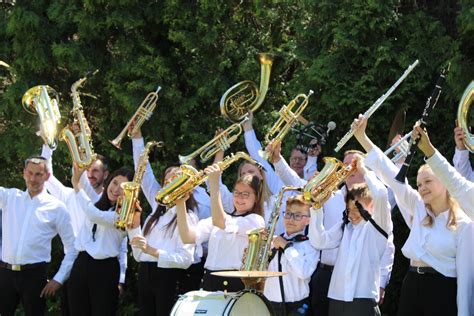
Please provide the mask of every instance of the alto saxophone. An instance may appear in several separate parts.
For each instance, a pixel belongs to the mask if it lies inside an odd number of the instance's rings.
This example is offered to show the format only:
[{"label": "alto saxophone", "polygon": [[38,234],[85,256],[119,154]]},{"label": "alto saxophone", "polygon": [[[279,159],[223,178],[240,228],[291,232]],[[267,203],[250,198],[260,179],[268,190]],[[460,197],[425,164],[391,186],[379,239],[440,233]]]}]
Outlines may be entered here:
[{"label": "alto saxophone", "polygon": [[121,185],[123,192],[117,203],[115,211],[120,215],[115,224],[115,226],[124,231],[128,226],[132,224],[135,207],[138,197],[142,180],[148,163],[148,159],[150,151],[153,147],[163,147],[163,142],[151,141],[146,144],[140,156],[133,180],[130,182],[123,182]]},{"label": "alto saxophone", "polygon": [[[61,133],[61,139],[66,142],[71,153],[73,161],[81,168],[86,168],[92,164],[95,160],[96,156],[93,151],[93,147],[91,143],[91,132],[87,121],[84,115],[82,106],[78,90],[87,79],[98,72],[98,69],[92,73],[90,73],[76,81],[71,87],[71,94],[73,105],[72,113],[75,121],[70,125],[64,128]],[[74,123],[76,123],[79,125],[79,131],[74,131]]]},{"label": "alto saxophone", "polygon": [[244,261],[241,270],[246,271],[267,271],[269,263],[268,260],[270,255],[273,237],[280,214],[281,206],[285,192],[290,191],[294,191],[303,192],[301,187],[285,186],[280,191],[276,202],[275,203],[266,228],[267,233],[263,234],[264,229],[259,228],[248,232],[248,245]]}]

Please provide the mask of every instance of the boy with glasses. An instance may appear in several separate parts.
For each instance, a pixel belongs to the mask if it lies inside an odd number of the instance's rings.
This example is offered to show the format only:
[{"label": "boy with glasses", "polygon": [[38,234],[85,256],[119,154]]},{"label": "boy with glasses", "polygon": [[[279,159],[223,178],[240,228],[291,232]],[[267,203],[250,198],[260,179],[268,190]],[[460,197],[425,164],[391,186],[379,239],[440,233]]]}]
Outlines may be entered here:
[{"label": "boy with glasses", "polygon": [[273,256],[268,267],[269,271],[279,271],[288,273],[281,277],[268,278],[265,282],[264,294],[270,301],[274,309],[275,315],[305,315],[309,306],[309,282],[314,271],[319,257],[319,252],[313,248],[304,232],[310,220],[310,204],[304,200],[302,195],[288,197],[284,219],[285,233],[274,238],[273,242],[274,250]]}]

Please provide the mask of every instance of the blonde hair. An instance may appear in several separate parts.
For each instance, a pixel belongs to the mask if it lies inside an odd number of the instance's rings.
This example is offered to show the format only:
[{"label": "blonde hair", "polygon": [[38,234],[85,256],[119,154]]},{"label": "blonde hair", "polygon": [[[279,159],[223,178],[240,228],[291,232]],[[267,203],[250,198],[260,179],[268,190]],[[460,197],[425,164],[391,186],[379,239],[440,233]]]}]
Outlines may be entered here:
[{"label": "blonde hair", "polygon": [[[458,202],[451,196],[446,188],[446,197],[449,208],[448,221],[447,219],[446,227],[450,230],[456,230],[457,226],[457,220],[456,222],[457,215],[460,209]],[[433,223],[433,218],[427,213],[425,217],[422,222],[422,225],[426,227],[432,227]],[[432,170],[429,165],[425,164],[418,169],[418,174],[421,172],[426,171],[430,172],[434,174]],[[430,204],[425,204],[425,207],[432,212],[432,208]]]},{"label": "blonde hair", "polygon": [[298,195],[289,197],[287,200],[286,205],[287,208],[291,207],[292,205],[296,205],[306,207],[308,208],[308,212],[311,205],[311,203],[305,200],[302,194],[300,194]]}]

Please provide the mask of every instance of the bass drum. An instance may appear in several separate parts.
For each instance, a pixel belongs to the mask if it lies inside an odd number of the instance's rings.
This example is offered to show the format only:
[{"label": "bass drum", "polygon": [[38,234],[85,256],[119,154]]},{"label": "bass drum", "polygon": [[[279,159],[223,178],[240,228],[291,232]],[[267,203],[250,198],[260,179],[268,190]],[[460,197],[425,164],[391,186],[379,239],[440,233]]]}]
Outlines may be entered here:
[{"label": "bass drum", "polygon": [[235,292],[229,293],[201,291],[191,291],[181,296],[175,304],[170,315],[180,316],[203,315],[225,315],[234,316],[239,315],[246,316],[251,315],[268,316],[272,315],[272,308],[268,301],[261,294],[248,291]]}]

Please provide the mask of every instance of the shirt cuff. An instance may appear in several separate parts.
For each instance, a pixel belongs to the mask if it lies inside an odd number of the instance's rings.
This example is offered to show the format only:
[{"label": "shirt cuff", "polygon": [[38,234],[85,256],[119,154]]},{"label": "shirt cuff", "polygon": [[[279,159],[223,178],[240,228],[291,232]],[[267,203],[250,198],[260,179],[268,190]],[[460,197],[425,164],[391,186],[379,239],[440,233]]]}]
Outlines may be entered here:
[{"label": "shirt cuff", "polygon": [[119,282],[121,284],[125,284],[126,270],[122,271],[124,272],[120,271]]},{"label": "shirt cuff", "polygon": [[135,237],[137,236],[141,236],[142,234],[141,229],[142,228],[139,227],[135,228],[128,230],[128,234],[129,240],[131,240]]}]

